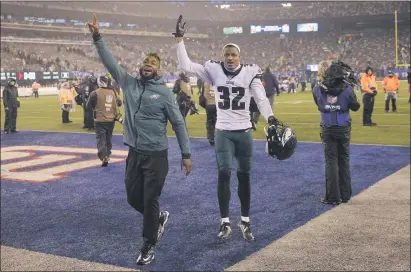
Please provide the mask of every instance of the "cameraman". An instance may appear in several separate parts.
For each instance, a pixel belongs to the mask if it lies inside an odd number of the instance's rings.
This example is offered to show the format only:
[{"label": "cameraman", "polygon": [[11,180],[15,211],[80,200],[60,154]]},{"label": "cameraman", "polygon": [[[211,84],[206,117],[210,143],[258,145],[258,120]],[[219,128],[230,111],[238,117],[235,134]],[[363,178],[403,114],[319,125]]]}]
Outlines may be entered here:
[{"label": "cameraman", "polygon": [[361,78],[361,90],[363,94],[363,103],[364,107],[363,112],[363,125],[366,126],[376,126],[377,124],[373,122],[371,117],[373,112],[375,100],[375,96],[377,95],[377,90],[376,77],[371,67],[369,65],[366,69],[365,73]]},{"label": "cameraman", "polygon": [[87,110],[94,112],[95,122],[95,129],[97,141],[97,147],[98,151],[97,155],[102,162],[102,168],[108,165],[109,158],[111,154],[112,142],[112,135],[116,119],[121,123],[122,123],[121,115],[118,109],[121,105],[121,100],[118,99],[117,94],[113,89],[109,88],[110,80],[105,76],[101,76],[96,80],[99,88],[91,93],[88,99],[86,106]]},{"label": "cameraman", "polygon": [[323,65],[319,64],[318,81],[313,92],[314,100],[321,114],[321,130],[320,135],[324,148],[325,157],[326,191],[326,195],[321,200],[322,203],[336,205],[348,202],[352,196],[350,169],[349,162],[349,153],[351,133],[351,119],[349,111],[358,111],[360,104],[354,92],[355,80],[352,69],[347,65],[339,61],[331,63],[329,67],[322,69]]}]

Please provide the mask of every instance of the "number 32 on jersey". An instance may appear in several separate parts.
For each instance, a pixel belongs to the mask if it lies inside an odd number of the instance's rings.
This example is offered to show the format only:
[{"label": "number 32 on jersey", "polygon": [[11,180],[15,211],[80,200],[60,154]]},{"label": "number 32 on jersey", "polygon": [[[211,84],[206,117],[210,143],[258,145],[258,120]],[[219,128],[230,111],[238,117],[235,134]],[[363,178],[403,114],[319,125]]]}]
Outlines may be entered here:
[{"label": "number 32 on jersey", "polygon": [[[245,93],[245,89],[241,87],[234,87],[221,86],[217,87],[217,92],[220,93],[220,100],[218,103],[218,108],[224,110],[245,110],[246,103],[244,102],[240,102],[240,100],[244,97]],[[231,101],[231,94],[236,94],[236,95]]]}]

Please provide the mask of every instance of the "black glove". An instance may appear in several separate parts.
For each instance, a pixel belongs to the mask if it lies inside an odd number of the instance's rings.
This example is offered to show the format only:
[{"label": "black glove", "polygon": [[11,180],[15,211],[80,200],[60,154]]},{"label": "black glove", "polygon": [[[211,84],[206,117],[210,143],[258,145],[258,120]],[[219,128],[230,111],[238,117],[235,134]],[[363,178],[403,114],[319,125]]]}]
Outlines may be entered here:
[{"label": "black glove", "polygon": [[177,22],[176,27],[176,32],[172,33],[175,37],[183,37],[185,33],[186,29],[185,31],[185,26],[186,22],[182,23],[183,16],[181,15],[180,15]]},{"label": "black glove", "polygon": [[278,119],[277,120],[274,116],[270,116],[268,119],[268,122],[269,126],[277,126],[279,122]]},{"label": "black glove", "polygon": [[374,88],[373,90],[373,96],[376,96],[377,94],[377,92]]}]

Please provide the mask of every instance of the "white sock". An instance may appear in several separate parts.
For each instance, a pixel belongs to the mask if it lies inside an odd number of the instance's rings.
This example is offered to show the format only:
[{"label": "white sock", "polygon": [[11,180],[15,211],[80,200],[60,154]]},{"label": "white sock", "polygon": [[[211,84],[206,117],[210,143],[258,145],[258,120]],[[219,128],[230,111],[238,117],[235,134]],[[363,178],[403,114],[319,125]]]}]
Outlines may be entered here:
[{"label": "white sock", "polygon": [[241,221],[248,222],[250,222],[250,218],[249,217],[245,217],[241,216]]},{"label": "white sock", "polygon": [[226,223],[230,223],[229,218],[230,217],[225,217],[227,218],[221,218],[221,224]]}]

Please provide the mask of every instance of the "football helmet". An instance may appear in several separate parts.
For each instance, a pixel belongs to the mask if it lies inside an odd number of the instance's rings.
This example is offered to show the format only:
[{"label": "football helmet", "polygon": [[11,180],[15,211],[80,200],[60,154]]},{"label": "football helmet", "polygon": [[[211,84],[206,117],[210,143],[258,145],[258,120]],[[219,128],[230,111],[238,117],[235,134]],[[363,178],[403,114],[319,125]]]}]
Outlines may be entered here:
[{"label": "football helmet", "polygon": [[289,126],[285,126],[282,122],[278,122],[277,125],[272,125],[267,128],[268,129],[264,128],[267,140],[266,147],[266,151],[269,155],[278,159],[279,160],[285,160],[289,158],[294,154],[297,144],[297,138],[293,130]]}]

